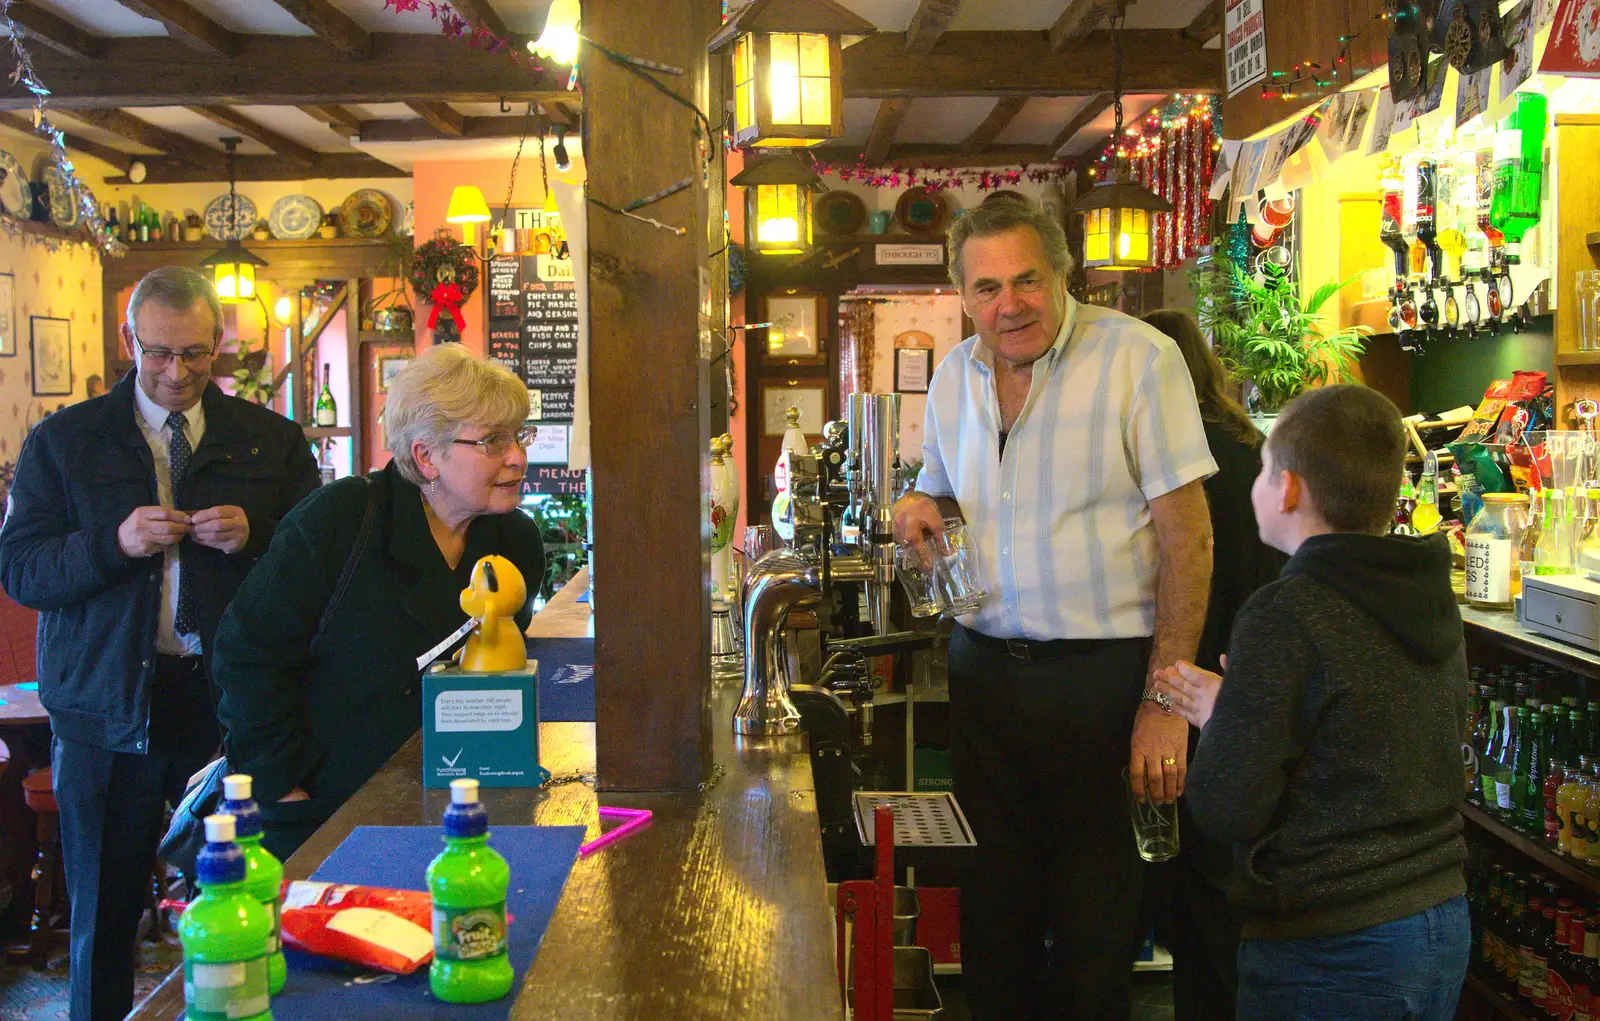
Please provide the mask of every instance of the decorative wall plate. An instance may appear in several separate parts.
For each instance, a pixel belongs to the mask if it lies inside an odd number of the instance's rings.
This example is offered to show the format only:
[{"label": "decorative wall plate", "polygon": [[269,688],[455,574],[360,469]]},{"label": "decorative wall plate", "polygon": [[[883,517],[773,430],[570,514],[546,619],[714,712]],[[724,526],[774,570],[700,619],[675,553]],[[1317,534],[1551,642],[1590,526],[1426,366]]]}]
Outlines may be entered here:
[{"label": "decorative wall plate", "polygon": [[3,171],[3,179],[0,179],[0,205],[6,213],[15,217],[28,218],[31,213],[31,193],[29,187],[29,176],[20,161],[12,154],[6,151],[0,150],[0,171]]},{"label": "decorative wall plate", "polygon": [[82,214],[66,175],[56,161],[41,154],[41,158],[36,162],[36,178],[47,185],[50,216],[55,225],[64,229],[74,229],[80,221]]},{"label": "decorative wall plate", "polygon": [[346,236],[370,238],[381,237],[387,234],[393,218],[393,202],[386,194],[375,189],[361,189],[351,194],[341,205],[338,214],[341,229]]},{"label": "decorative wall plate", "polygon": [[860,229],[866,218],[866,210],[861,198],[850,192],[836,189],[821,196],[813,203],[814,225],[817,231],[834,236],[850,236]]},{"label": "decorative wall plate", "polygon": [[284,195],[274,202],[268,217],[268,224],[273,237],[280,239],[307,239],[315,236],[325,214],[319,203],[309,196],[301,194]]},{"label": "decorative wall plate", "polygon": [[258,218],[257,208],[252,200],[241,194],[236,194],[232,210],[233,216],[230,224],[230,206],[228,194],[221,194],[206,205],[203,216],[208,233],[217,240],[241,240],[249,236]]},{"label": "decorative wall plate", "polygon": [[895,222],[908,234],[925,236],[939,233],[945,226],[947,214],[947,204],[943,195],[937,192],[929,192],[924,188],[920,186],[907,189],[901,195],[895,208]]}]

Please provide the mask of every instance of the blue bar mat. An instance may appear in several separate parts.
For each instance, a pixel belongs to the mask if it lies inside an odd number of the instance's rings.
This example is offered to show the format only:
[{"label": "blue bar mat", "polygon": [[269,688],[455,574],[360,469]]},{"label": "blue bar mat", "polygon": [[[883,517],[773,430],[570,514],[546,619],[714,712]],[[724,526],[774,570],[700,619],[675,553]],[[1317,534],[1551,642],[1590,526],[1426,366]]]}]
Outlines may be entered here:
[{"label": "blue bar mat", "polygon": [[539,663],[539,718],[541,722],[591,722],[595,720],[594,661],[594,640],[586,638],[544,638],[528,640],[528,655]]},{"label": "blue bar mat", "polygon": [[[445,1004],[431,996],[427,966],[405,977],[383,975],[285,948],[289,969],[285,990],[271,1000],[275,1021],[327,1021],[331,1019],[402,1019],[416,1021],[505,1021],[524,977],[535,956],[586,832],[578,826],[491,826],[490,842],[510,864],[511,880],[507,898],[509,958],[517,976],[512,993],[498,1001],[476,1005]],[[362,826],[355,829],[312,875],[313,880],[414,890],[424,889],[426,865],[442,850],[442,833],[439,827]]]},{"label": "blue bar mat", "polygon": [[587,603],[590,599],[590,591],[587,589],[574,601],[580,603]]}]

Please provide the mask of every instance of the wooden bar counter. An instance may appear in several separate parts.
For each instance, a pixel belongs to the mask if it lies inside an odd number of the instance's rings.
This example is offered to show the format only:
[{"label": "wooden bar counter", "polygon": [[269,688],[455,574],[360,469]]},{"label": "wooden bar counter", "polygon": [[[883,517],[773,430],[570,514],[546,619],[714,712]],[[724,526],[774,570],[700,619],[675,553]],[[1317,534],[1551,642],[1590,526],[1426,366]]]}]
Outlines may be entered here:
[{"label": "wooden bar counter", "polygon": [[[803,738],[737,739],[728,724],[740,689],[737,681],[719,685],[712,700],[717,771],[703,791],[669,794],[603,795],[606,805],[652,809],[650,826],[575,863],[538,953],[508,1015],[515,1021],[551,1021],[770,1018],[786,1021],[835,1021],[843,1016],[834,963],[834,925],[825,894],[825,878],[809,761]],[[493,824],[587,825],[590,838],[598,834],[593,723],[543,723],[540,728],[541,762],[554,776],[549,788],[534,790],[482,790]],[[449,792],[422,790],[419,735],[414,737],[285,864],[286,879],[304,879],[359,825],[439,825]],[[590,634],[588,604],[575,602],[588,582],[584,572],[552,600],[528,630],[533,638]],[[183,1016],[181,968],[129,1015],[137,1021],[173,1021]]]}]

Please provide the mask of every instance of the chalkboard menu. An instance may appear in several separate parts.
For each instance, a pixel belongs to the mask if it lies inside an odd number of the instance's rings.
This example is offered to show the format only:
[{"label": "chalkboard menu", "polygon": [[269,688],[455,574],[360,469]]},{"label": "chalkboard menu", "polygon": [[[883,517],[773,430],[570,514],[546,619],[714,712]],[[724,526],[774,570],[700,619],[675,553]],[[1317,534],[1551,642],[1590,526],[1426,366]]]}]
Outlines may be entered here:
[{"label": "chalkboard menu", "polygon": [[575,470],[564,468],[529,464],[521,488],[522,495],[538,494],[549,495],[581,495],[585,493],[587,472],[582,469]]},{"label": "chalkboard menu", "polygon": [[[488,273],[488,355],[518,375],[530,390],[532,420],[541,423],[571,423],[574,413],[577,362],[578,314],[573,270],[563,239],[540,256],[503,256],[491,261]],[[543,237],[547,246],[560,237],[559,218],[539,210],[514,210],[513,223]]]}]

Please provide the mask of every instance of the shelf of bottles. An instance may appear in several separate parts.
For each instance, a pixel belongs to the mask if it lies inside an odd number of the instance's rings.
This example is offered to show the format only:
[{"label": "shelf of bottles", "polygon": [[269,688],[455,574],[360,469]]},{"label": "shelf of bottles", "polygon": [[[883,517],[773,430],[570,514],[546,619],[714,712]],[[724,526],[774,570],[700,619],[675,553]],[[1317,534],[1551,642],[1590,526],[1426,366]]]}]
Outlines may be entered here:
[{"label": "shelf of bottles", "polygon": [[1522,308],[1542,274],[1522,271],[1525,234],[1540,222],[1547,102],[1541,93],[1519,93],[1515,111],[1497,126],[1436,148],[1416,150],[1397,160],[1386,160],[1380,179],[1381,203],[1380,239],[1394,254],[1394,286],[1389,289],[1388,323],[1404,350],[1421,353],[1430,343],[1453,338],[1468,339],[1521,329],[1526,321]]},{"label": "shelf of bottles", "polygon": [[1470,669],[1465,820],[1469,823],[1468,895],[1472,918],[1471,996],[1464,998],[1465,1009],[1485,1018],[1587,1017],[1591,988],[1600,1007],[1600,757],[1600,702],[1583,700],[1571,693],[1584,690],[1584,682],[1548,664],[1533,662]]}]

